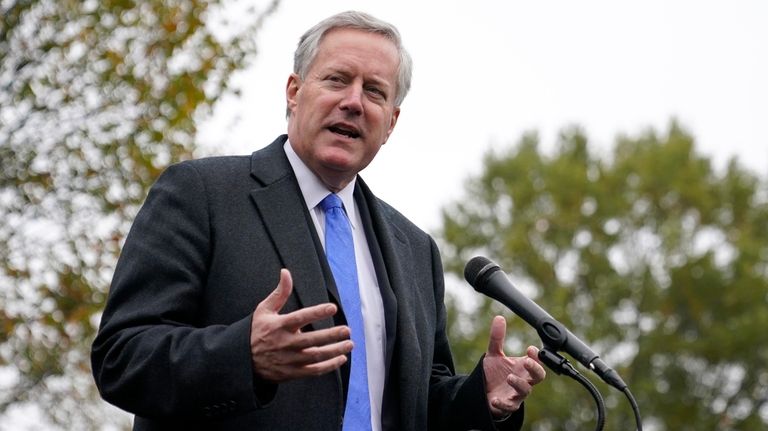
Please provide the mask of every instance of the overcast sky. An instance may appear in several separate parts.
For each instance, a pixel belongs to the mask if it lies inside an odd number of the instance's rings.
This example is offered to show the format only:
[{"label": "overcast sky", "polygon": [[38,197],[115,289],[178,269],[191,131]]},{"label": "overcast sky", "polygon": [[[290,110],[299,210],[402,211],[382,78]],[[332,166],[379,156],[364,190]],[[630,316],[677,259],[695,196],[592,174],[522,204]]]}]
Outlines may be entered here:
[{"label": "overcast sky", "polygon": [[[718,167],[735,154],[745,165],[766,177],[768,166],[768,1],[698,1],[648,0],[641,2],[609,1],[401,1],[283,0],[277,12],[267,20],[258,38],[259,54],[251,67],[237,78],[244,91],[242,99],[226,101],[217,107],[214,118],[203,125],[201,140],[218,153],[247,154],[264,146],[285,131],[284,86],[292,67],[292,55],[299,36],[318,20],[349,8],[369,12],[398,26],[415,63],[412,91],[404,102],[396,129],[373,163],[362,174],[377,195],[386,200],[427,231],[438,228],[440,207],[461,196],[464,179],[480,172],[482,156],[492,147],[515,143],[525,131],[538,130],[544,148],[552,148],[559,130],[568,125],[583,125],[595,150],[607,150],[618,133],[635,135],[651,126],[664,131],[673,115],[696,137],[698,148],[714,158]],[[267,0],[252,0],[259,6]]]}]

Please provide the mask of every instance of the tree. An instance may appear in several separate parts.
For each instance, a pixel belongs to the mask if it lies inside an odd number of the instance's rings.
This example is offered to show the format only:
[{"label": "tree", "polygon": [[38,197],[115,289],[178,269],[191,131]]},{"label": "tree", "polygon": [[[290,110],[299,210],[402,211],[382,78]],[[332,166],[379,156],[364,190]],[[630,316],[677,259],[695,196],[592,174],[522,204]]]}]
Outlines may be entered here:
[{"label": "tree", "polygon": [[195,146],[196,124],[222,95],[231,90],[228,77],[245,66],[255,53],[254,37],[264,18],[278,6],[273,0],[262,10],[239,11],[238,22],[229,21],[225,0],[11,0],[0,3],[3,18],[0,33],[0,243],[0,414],[18,403],[37,402],[53,423],[66,424],[68,429],[96,428],[100,410],[90,375],[89,351],[120,245],[149,186],[169,163],[192,157]]},{"label": "tree", "polygon": [[[483,173],[467,182],[465,197],[444,208],[441,247],[448,272],[459,276],[466,261],[478,254],[488,256],[509,272],[512,281],[593,348],[624,377],[638,400],[646,428],[657,430],[759,430],[768,425],[768,340],[764,333],[768,318],[768,183],[732,160],[722,172],[717,172],[708,158],[695,153],[693,137],[673,122],[664,137],[650,131],[636,138],[619,137],[610,157],[600,158],[590,151],[586,136],[577,129],[564,131],[555,154],[545,155],[539,150],[537,135],[529,134],[507,152],[486,155]],[[551,372],[547,380],[533,390],[526,415],[532,430],[585,430],[594,424],[594,405],[584,388]],[[454,301],[449,331],[461,339],[456,352],[460,366],[466,370],[484,349],[489,314],[513,314],[486,300],[468,312],[457,309]],[[598,382],[609,408],[606,429],[634,429],[634,419],[623,394]],[[528,343],[541,344],[533,330],[514,317],[510,323],[509,350],[518,352]]]}]

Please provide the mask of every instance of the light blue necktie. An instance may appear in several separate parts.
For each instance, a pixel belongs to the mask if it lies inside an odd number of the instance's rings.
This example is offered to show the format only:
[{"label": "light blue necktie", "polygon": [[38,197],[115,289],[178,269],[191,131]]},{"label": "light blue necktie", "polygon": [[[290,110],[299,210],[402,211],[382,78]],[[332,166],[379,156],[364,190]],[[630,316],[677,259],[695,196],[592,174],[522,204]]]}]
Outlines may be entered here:
[{"label": "light blue necktie", "polygon": [[320,203],[325,212],[325,251],[339,294],[342,308],[351,332],[351,338],[354,344],[351,361],[349,383],[343,426],[344,431],[371,430],[371,410],[370,406],[364,328],[352,234],[349,221],[342,207],[342,202],[336,194],[330,194]]}]

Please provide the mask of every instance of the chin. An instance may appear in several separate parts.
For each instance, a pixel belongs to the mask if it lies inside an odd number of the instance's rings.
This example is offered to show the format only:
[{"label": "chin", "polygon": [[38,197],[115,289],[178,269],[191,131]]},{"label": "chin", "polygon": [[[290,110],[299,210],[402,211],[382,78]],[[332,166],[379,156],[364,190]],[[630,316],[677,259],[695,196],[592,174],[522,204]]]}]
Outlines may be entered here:
[{"label": "chin", "polygon": [[327,171],[336,175],[342,175],[347,174],[351,176],[355,175],[355,174],[363,168],[357,169],[358,165],[347,160],[341,160],[337,158],[327,158],[322,161],[321,166]]},{"label": "chin", "polygon": [[323,165],[330,168],[335,167],[340,170],[346,170],[351,169],[359,163],[360,157],[348,148],[344,147],[344,148],[337,146],[327,146],[317,153],[317,159],[320,160]]}]

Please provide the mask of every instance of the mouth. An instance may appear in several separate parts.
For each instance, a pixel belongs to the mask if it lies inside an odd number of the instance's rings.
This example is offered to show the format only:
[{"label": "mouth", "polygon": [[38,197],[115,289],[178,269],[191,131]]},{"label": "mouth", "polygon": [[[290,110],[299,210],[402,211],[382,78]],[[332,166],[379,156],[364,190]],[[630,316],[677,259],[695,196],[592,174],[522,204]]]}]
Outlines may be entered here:
[{"label": "mouth", "polygon": [[333,133],[350,138],[355,139],[361,137],[361,133],[353,126],[345,124],[335,124],[326,128]]}]

